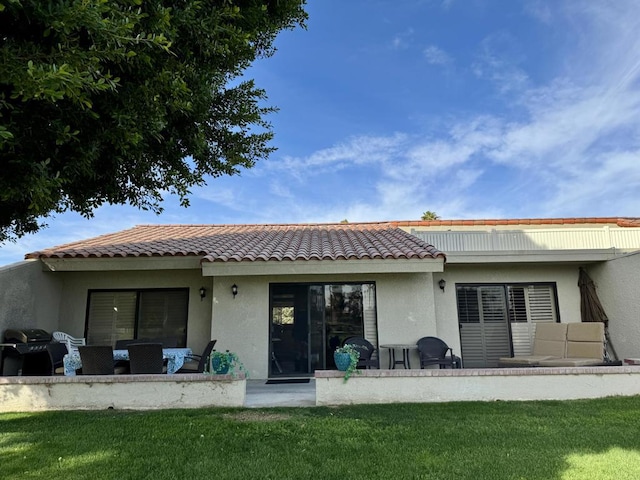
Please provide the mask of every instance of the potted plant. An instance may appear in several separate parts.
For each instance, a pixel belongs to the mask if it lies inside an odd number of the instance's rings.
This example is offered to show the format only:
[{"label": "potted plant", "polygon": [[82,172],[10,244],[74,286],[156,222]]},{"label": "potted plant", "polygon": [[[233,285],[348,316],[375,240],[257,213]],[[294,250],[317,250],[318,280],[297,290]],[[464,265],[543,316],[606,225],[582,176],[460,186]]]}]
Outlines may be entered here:
[{"label": "potted plant", "polygon": [[346,344],[340,347],[337,347],[334,353],[334,359],[337,369],[345,372],[344,381],[346,382],[356,370],[360,355],[355,345],[350,344]]},{"label": "potted plant", "polygon": [[224,352],[213,350],[207,363],[207,373],[224,375],[225,374],[236,375],[237,372],[243,372],[247,374],[243,364],[241,363],[237,354],[228,350]]}]

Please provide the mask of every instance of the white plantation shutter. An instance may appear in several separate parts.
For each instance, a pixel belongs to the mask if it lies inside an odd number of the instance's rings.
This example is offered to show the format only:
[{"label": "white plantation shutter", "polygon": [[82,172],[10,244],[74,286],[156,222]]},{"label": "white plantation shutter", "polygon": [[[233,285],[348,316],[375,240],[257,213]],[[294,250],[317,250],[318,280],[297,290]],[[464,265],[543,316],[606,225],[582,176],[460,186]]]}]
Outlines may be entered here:
[{"label": "white plantation shutter", "polygon": [[505,290],[503,286],[471,286],[457,288],[457,296],[463,361],[465,368],[480,368],[497,366],[498,358],[509,355],[509,342],[505,296]]},{"label": "white plantation shutter", "polygon": [[[512,346],[514,355],[531,355],[536,324],[543,322],[556,322],[555,287],[551,284],[532,284],[528,285],[500,285],[456,286],[463,361],[465,368],[495,367],[500,357],[510,356]],[[507,318],[510,324],[511,336],[507,327]]]},{"label": "white plantation shutter", "polygon": [[379,352],[378,349],[377,324],[376,312],[375,285],[373,284],[364,284],[363,287],[363,306],[362,304],[364,331],[364,337],[376,347],[376,351],[373,355],[374,359]]},{"label": "white plantation shutter", "polygon": [[533,342],[535,335],[535,328],[537,323],[552,323],[557,321],[554,292],[551,285],[540,285],[536,284],[523,287],[517,287],[509,286],[510,289],[519,289],[523,291],[525,295],[526,305],[526,323],[511,323],[512,337],[514,355],[530,355],[533,350]]}]

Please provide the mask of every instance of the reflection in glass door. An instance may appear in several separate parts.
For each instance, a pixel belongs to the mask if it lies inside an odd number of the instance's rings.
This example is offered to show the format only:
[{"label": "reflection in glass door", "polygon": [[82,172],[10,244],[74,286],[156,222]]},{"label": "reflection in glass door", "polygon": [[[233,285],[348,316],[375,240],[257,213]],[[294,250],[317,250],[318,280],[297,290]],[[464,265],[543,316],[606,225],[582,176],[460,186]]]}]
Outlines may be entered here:
[{"label": "reflection in glass door", "polygon": [[364,336],[375,344],[377,343],[377,330],[375,310],[375,285],[371,283],[365,284],[342,284],[320,285],[292,284],[272,284],[270,291],[271,314],[270,325],[270,376],[308,376],[318,369],[334,369],[333,350],[351,336]]}]

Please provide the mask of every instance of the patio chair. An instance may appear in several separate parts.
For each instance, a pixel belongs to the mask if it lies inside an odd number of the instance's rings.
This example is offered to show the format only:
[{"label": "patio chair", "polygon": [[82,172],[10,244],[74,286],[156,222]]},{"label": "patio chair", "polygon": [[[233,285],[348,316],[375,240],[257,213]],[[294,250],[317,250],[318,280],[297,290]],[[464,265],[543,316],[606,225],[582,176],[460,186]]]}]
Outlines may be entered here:
[{"label": "patio chair", "polygon": [[130,373],[135,374],[158,374],[165,373],[162,346],[160,343],[139,343],[137,344],[130,344],[127,348],[129,352],[130,369]]},{"label": "patio chair", "polygon": [[438,365],[440,369],[448,367],[455,368],[462,368],[462,362],[459,356],[454,355],[453,351],[444,341],[437,337],[427,336],[419,339],[417,343],[417,347],[420,359],[420,365],[421,369],[431,365]]},{"label": "patio chair", "polygon": [[357,368],[379,368],[379,360],[377,356],[374,359],[373,356],[376,351],[376,347],[363,337],[352,336],[346,339],[343,343],[343,345],[348,344],[354,345],[354,346],[360,355]]},{"label": "patio chair", "polygon": [[193,354],[185,357],[185,363],[176,373],[203,373],[206,367],[209,358],[217,341],[216,339],[213,340],[209,341],[202,354],[200,355]]},{"label": "patio chair", "polygon": [[64,367],[63,360],[64,356],[68,353],[67,347],[65,343],[56,342],[52,342],[46,345],[47,353],[48,351],[51,367],[51,375],[64,375]]},{"label": "patio chair", "polygon": [[52,335],[54,339],[61,343],[65,343],[67,347],[68,352],[72,352],[73,350],[77,350],[79,346],[86,345],[86,339],[84,338],[74,337],[67,333],[60,331],[53,331]]},{"label": "patio chair", "polygon": [[82,363],[82,367],[81,371],[83,375],[111,375],[115,374],[114,365],[113,348],[109,345],[103,346],[91,345],[93,346],[81,345],[78,349]]}]

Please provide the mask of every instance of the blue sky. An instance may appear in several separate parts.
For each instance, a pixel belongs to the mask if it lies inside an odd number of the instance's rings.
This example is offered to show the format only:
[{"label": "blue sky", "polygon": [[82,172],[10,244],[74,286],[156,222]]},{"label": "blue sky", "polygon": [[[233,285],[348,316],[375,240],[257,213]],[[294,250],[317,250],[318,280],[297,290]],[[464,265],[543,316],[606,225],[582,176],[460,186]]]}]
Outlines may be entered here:
[{"label": "blue sky", "polygon": [[640,3],[635,0],[347,0],[310,0],[308,29],[283,32],[276,41],[276,55],[258,62],[247,72],[269,96],[269,104],[281,108],[271,119],[276,135],[273,143],[278,149],[269,159],[235,177],[211,179],[206,187],[193,189],[190,209],[181,208],[176,199],[167,196],[161,216],[127,207],[102,206],[90,221],[70,212],[48,219],[49,229],[0,247],[0,266],[21,260],[25,253],[142,224],[161,223],[280,223],[401,220],[417,219],[428,209],[447,219],[625,216],[640,216]]}]

